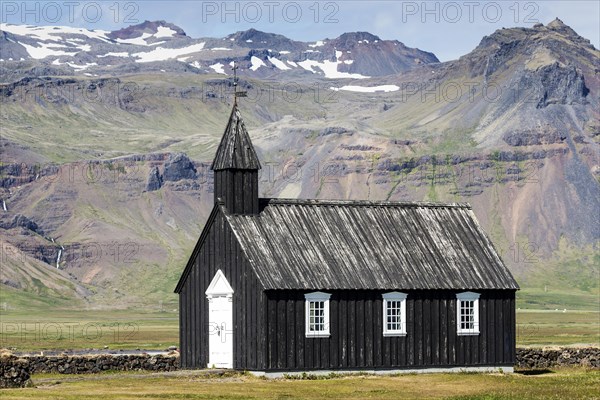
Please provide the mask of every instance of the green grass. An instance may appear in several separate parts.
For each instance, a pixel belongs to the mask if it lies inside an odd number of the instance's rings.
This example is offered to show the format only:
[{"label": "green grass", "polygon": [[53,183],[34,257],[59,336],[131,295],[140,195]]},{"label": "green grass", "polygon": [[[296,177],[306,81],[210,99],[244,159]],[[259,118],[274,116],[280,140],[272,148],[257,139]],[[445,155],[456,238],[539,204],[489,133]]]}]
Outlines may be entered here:
[{"label": "green grass", "polygon": [[0,316],[2,316],[2,322],[4,322],[4,318],[7,314],[6,308],[14,309],[27,310],[27,314],[33,313],[35,315],[44,314],[46,311],[54,309],[66,310],[74,306],[78,306],[79,302],[66,297],[50,296],[45,296],[29,291],[28,292],[3,285],[0,290]]},{"label": "green grass", "polygon": [[517,310],[517,345],[520,346],[600,346],[600,311],[563,311],[531,310]]},{"label": "green grass", "polygon": [[600,311],[600,296],[596,293],[579,290],[575,288],[551,286],[544,286],[542,287],[526,287],[517,292],[517,307],[524,309],[537,309],[553,311],[558,310],[562,311],[563,309],[585,311]]},{"label": "green grass", "polygon": [[[0,337],[0,347],[15,348],[20,351],[58,350],[100,348],[107,346],[111,349],[131,349],[162,350],[171,345],[178,345],[179,339],[178,313],[173,310],[171,305],[164,304],[164,311],[112,310],[60,310],[35,313],[2,311],[0,315],[2,320],[2,333]],[[600,312],[584,311],[576,311],[518,310],[517,315],[517,346],[524,346],[600,346]]]},{"label": "green grass", "polygon": [[395,399],[593,399],[599,397],[600,371],[574,368],[548,371],[533,374],[527,371],[513,374],[411,374],[392,376],[346,376],[316,380],[266,380],[242,374],[222,377],[209,377],[204,372],[185,372],[168,374],[126,373],[77,376],[33,376],[34,388],[2,390],[4,400],[28,399],[158,399],[171,398],[194,399]]},{"label": "green grass", "polygon": [[600,253],[594,245],[590,244],[586,246],[578,246],[571,243],[562,236],[558,243],[558,247],[549,259],[543,262],[543,268],[534,269],[526,278],[524,282],[526,286],[549,287],[553,289],[560,288],[566,288],[596,295],[596,300],[600,299]]},{"label": "green grass", "polygon": [[159,312],[155,311],[117,310],[67,310],[49,311],[45,313],[1,312],[2,332],[0,336],[0,348],[14,348],[19,351],[59,350],[101,348],[107,346],[111,349],[130,349],[163,350],[169,346],[178,344],[178,313],[169,308],[168,311]]}]

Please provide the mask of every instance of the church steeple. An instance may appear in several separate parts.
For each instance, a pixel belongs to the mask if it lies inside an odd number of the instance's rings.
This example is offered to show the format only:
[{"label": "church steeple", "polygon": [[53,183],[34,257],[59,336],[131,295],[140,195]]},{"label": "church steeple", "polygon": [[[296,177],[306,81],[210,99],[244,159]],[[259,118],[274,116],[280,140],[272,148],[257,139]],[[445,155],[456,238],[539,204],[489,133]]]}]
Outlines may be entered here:
[{"label": "church steeple", "polygon": [[258,171],[261,166],[243,121],[239,110],[235,102],[226,128],[211,167],[214,172],[214,195],[215,201],[222,200],[230,213],[237,214],[258,214]]},{"label": "church steeple", "polygon": [[257,170],[261,168],[259,161],[240,113],[237,104],[234,104],[230,117],[213,162],[211,169],[215,171],[229,169],[252,170]]}]

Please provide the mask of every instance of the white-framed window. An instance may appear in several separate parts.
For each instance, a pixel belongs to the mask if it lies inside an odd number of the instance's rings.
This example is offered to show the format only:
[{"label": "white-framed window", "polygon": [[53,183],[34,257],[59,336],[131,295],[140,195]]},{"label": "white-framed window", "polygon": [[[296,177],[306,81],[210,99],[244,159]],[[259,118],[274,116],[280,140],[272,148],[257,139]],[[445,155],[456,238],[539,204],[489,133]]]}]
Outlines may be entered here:
[{"label": "white-framed window", "polygon": [[331,294],[321,292],[305,293],[305,317],[306,337],[329,337],[330,335],[329,302]]},{"label": "white-framed window", "polygon": [[382,295],[383,299],[383,336],[402,336],[406,335],[406,302],[407,294],[399,292],[390,292]]},{"label": "white-framed window", "polygon": [[479,300],[480,294],[472,292],[465,292],[456,294],[457,300],[457,335],[479,335]]}]

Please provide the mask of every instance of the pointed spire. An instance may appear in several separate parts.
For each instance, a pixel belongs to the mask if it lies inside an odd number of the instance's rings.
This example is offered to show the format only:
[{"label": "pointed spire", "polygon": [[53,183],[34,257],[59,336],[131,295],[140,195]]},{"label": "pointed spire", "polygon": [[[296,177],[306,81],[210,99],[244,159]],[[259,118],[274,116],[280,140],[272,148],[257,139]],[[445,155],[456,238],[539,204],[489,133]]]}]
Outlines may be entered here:
[{"label": "pointed spire", "polygon": [[216,153],[211,169],[215,171],[228,169],[247,170],[257,170],[261,168],[260,163],[249,136],[236,103],[234,103],[230,118],[219,146]]}]

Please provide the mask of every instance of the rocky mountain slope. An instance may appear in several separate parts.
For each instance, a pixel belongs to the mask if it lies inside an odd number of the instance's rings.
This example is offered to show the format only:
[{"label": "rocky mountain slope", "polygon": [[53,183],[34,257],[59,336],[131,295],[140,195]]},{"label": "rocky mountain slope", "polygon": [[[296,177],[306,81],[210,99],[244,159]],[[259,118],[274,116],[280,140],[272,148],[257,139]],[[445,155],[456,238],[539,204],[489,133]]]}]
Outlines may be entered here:
[{"label": "rocky mountain slope", "polygon": [[335,39],[326,39],[311,43],[293,41],[281,35],[263,32],[252,29],[232,34],[224,38],[190,38],[181,28],[163,21],[146,21],[140,24],[111,32],[48,26],[41,27],[4,24],[0,25],[0,80],[6,82],[29,76],[37,70],[43,70],[45,75],[62,75],[69,74],[93,76],[104,75],[118,76],[124,73],[144,71],[207,73],[231,74],[233,61],[239,65],[241,74],[258,77],[266,77],[274,74],[289,77],[309,77],[314,74],[332,78],[363,78],[386,75],[407,70],[415,65],[439,62],[433,54],[407,47],[397,40],[384,40],[365,32],[347,33]]},{"label": "rocky mountain slope", "polygon": [[[478,47],[458,60],[442,63],[393,41],[384,41],[367,33],[350,33],[331,40],[307,44],[256,31],[239,32],[213,43],[203,39],[204,48],[229,47],[221,60],[201,49],[189,61],[220,62],[224,69],[234,59],[245,60],[240,86],[249,92],[239,105],[263,165],[260,184],[261,196],[451,201],[468,201],[522,285],[560,285],[597,293],[600,192],[598,50],[557,19],[544,27],[502,29],[483,39]],[[170,293],[212,205],[212,175],[208,169],[230,112],[231,79],[213,69],[194,68],[182,61],[139,62],[140,56],[88,77],[80,71],[52,65],[55,56],[46,59],[0,62],[4,84],[0,85],[2,128],[0,178],[0,240],[32,261],[31,268],[53,270],[46,287],[55,287],[64,277],[73,287],[47,296],[68,296],[93,305],[123,306],[176,300]],[[75,57],[105,54],[120,46],[151,53],[152,43],[180,48],[199,44],[176,27],[162,22],[144,24],[111,33],[84,33],[99,49]],[[14,297],[34,287],[24,279],[4,272],[2,290]],[[275,52],[284,60],[294,70],[278,69],[277,62],[266,64]],[[27,45],[27,40],[5,31],[5,37]],[[0,54],[10,47],[16,56],[18,47],[1,42]],[[254,56],[267,65],[252,70]],[[328,73],[361,75],[332,78]],[[122,41],[145,41],[147,44],[118,43]]]}]

